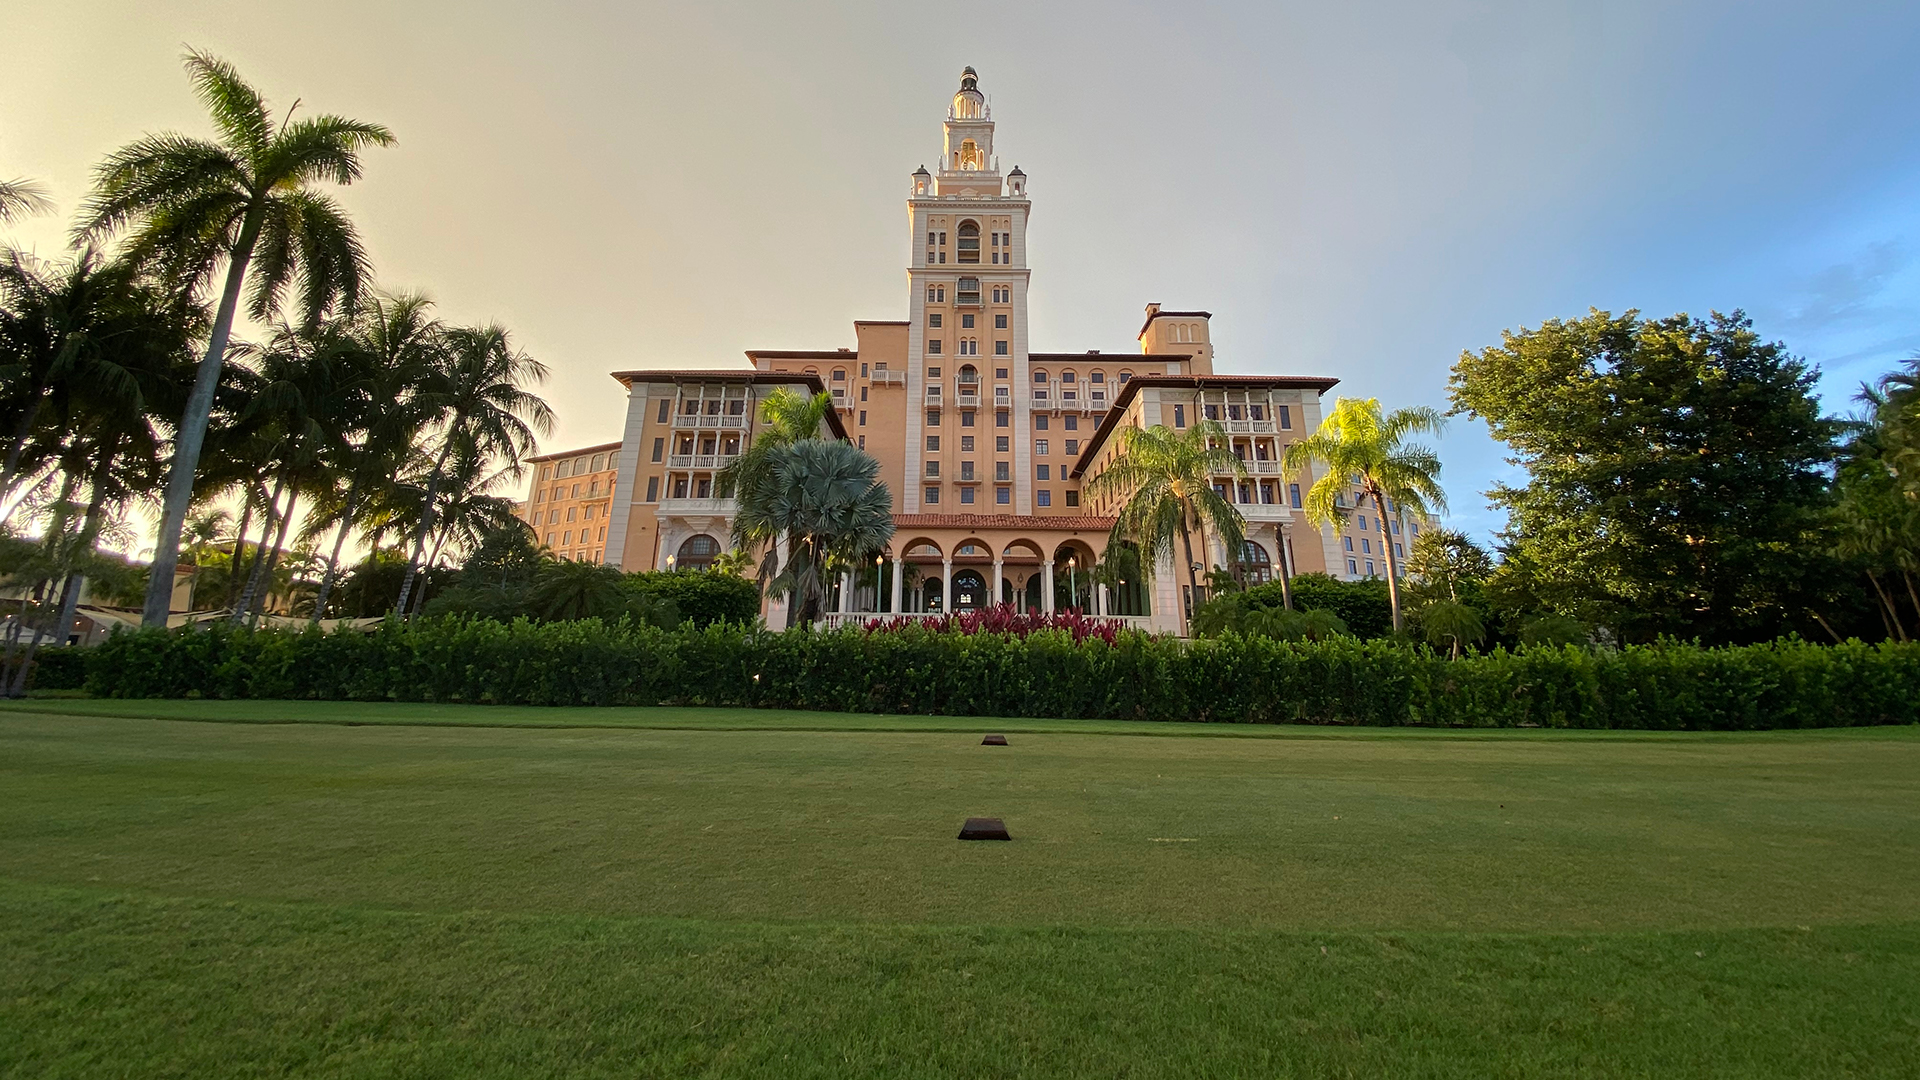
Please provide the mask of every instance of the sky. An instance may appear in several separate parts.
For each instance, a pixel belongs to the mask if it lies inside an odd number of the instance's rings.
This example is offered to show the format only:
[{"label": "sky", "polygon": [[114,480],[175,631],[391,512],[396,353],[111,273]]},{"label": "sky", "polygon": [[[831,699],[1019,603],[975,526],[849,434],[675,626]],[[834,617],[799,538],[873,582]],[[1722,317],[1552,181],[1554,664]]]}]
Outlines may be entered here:
[{"label": "sky", "polygon": [[[1029,174],[1033,350],[1132,352],[1145,303],[1211,310],[1218,371],[1335,375],[1339,394],[1445,408],[1448,371],[1461,352],[1499,344],[1502,332],[1600,309],[1662,315],[1744,309],[1760,334],[1819,365],[1828,407],[1844,413],[1855,390],[1920,348],[1920,4],[1444,2],[904,5],[889,3],[326,3],[59,2],[8,12],[7,74],[0,92],[0,176],[41,180],[60,213],[11,227],[5,240],[55,257],[96,162],[143,132],[211,133],[179,66],[188,45],[228,58],[276,105],[386,123],[399,142],[366,155],[364,180],[340,192],[370,250],[383,288],[425,290],[452,322],[498,321],[551,370],[552,450],[618,439],[625,400],[608,372],[644,366],[738,367],[747,348],[851,348],[853,321],[905,315],[908,175],[940,155],[940,123],[962,66],[974,65],[994,109],[999,160]],[[1440,441],[1452,525],[1486,536],[1502,524],[1480,493],[1516,473],[1480,423],[1459,416]]]}]

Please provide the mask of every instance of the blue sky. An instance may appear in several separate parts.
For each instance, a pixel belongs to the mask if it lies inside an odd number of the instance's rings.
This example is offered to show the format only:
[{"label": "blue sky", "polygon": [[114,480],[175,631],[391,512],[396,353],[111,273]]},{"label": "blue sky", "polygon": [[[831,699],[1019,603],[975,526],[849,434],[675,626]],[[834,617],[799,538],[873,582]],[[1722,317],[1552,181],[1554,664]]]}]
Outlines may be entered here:
[{"label": "blue sky", "polygon": [[[102,153],[146,130],[205,131],[177,63],[184,42],[230,57],[275,100],[389,123],[401,143],[369,156],[366,180],[346,193],[388,285],[426,288],[455,320],[501,319],[555,371],[547,390],[563,417],[556,445],[614,439],[622,406],[607,371],[648,364],[732,366],[745,348],[851,346],[851,320],[903,314],[907,175],[939,154],[939,122],[962,65],[975,65],[995,107],[1000,157],[1030,174],[1035,349],[1129,351],[1146,302],[1212,310],[1221,370],[1332,374],[1354,395],[1443,406],[1446,373],[1461,351],[1497,343],[1501,331],[1600,308],[1658,314],[1746,309],[1761,332],[1822,366],[1831,407],[1920,346],[1920,4],[1499,3],[814,5],[125,3],[75,1],[9,16],[10,90],[0,98],[0,175],[41,177],[69,211]],[[1483,533],[1499,525],[1479,493],[1506,472],[1500,449],[1475,425],[1457,419],[1442,444],[1456,525]],[[62,225],[51,219],[14,229],[14,240],[55,253]]]}]

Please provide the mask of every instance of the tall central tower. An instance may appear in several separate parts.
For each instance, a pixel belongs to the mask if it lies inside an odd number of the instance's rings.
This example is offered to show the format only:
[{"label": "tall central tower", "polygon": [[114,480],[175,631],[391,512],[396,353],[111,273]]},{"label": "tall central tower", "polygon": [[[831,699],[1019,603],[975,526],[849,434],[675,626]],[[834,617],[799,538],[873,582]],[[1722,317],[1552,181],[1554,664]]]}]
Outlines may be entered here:
[{"label": "tall central tower", "polygon": [[902,503],[905,513],[1032,514],[1031,449],[1027,399],[1028,363],[1026,228],[1030,210],[1023,173],[1017,166],[1003,177],[994,150],[994,121],[973,69],[965,68],[944,124],[944,148],[937,173],[922,167],[913,174],[908,204],[911,234],[906,482]]}]

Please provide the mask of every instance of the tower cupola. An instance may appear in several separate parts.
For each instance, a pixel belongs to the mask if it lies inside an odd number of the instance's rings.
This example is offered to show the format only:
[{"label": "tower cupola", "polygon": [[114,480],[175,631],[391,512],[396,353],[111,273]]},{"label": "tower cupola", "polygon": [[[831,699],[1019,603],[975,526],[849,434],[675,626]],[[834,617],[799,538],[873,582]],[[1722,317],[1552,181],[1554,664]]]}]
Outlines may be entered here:
[{"label": "tower cupola", "polygon": [[950,119],[961,120],[978,120],[987,118],[987,108],[984,96],[978,89],[977,73],[970,66],[963,69],[959,91],[954,96],[950,113]]}]

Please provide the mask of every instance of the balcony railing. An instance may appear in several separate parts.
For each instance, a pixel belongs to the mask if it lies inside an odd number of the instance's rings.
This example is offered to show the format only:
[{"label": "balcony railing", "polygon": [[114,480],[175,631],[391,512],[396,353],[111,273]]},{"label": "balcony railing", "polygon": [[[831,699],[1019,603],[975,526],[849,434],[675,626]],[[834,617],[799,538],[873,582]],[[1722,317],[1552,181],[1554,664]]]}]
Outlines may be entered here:
[{"label": "balcony railing", "polygon": [[730,498],[704,498],[683,497],[661,499],[658,511],[659,516],[730,517],[737,511],[737,500]]},{"label": "balcony railing", "polygon": [[871,371],[870,381],[875,385],[894,385],[905,386],[907,381],[907,373],[903,371],[897,371],[881,369]]},{"label": "balcony railing", "polygon": [[722,468],[737,458],[738,454],[670,454],[667,458],[667,466],[672,469],[715,469]]},{"label": "balcony railing", "polygon": [[928,405],[938,405],[942,404],[942,387],[938,385],[930,385],[925,388],[925,403]]},{"label": "balcony railing", "polygon": [[743,414],[700,414],[678,413],[674,415],[673,427],[684,429],[745,429],[748,418]]},{"label": "balcony railing", "polygon": [[[882,625],[895,619],[903,619],[917,621],[933,621],[943,619],[946,613],[940,612],[876,612],[866,611],[849,613],[827,612],[815,626],[827,628],[846,626]],[[1088,615],[1092,618],[1117,622],[1129,628],[1149,629],[1151,620],[1149,616]]]},{"label": "balcony railing", "polygon": [[980,401],[980,396],[977,391],[962,387],[958,393],[957,398],[958,405],[962,407],[977,407]]}]

